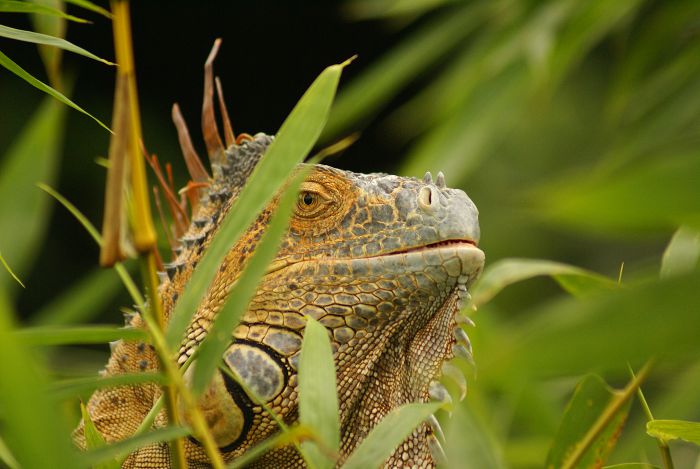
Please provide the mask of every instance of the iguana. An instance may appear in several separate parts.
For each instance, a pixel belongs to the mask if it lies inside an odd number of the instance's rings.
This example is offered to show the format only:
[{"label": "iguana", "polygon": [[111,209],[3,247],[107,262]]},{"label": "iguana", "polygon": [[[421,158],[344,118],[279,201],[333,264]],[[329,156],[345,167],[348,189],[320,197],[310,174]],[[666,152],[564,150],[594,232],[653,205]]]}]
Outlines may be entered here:
[{"label": "iguana", "polygon": [[[479,248],[478,210],[463,191],[446,187],[443,173],[419,179],[382,174],[360,174],[316,164],[302,186],[288,232],[239,325],[231,333],[231,343],[222,360],[287,424],[297,420],[297,365],[307,314],[326,326],[331,339],[337,371],[337,390],[340,404],[341,442],[339,466],[387,412],[405,403],[427,401],[441,390],[434,384],[444,362],[456,354],[471,354],[469,342],[456,317],[468,287],[481,272],[485,256]],[[204,135],[213,165],[187,231],[179,240],[176,259],[166,266],[159,292],[166,314],[170,313],[199,258],[273,137],[261,134],[232,141],[225,151],[212,118],[211,55],[205,76]],[[228,374],[218,371],[199,402],[225,460],[229,462],[278,430],[277,424]],[[198,309],[194,311],[177,359],[181,365],[195,352],[263,232],[273,207],[266,208],[236,245],[231,249]],[[90,418],[107,441],[120,441],[132,435],[162,392],[155,383],[97,390],[87,405]],[[418,427],[385,463],[385,467],[433,467],[434,427],[426,423]],[[122,340],[114,346],[105,373],[109,375],[158,370],[158,358],[150,345]],[[169,468],[170,454],[166,443],[142,447],[125,460],[123,468]],[[267,452],[249,467],[274,468],[306,467],[303,460],[292,445]],[[198,440],[186,440],[186,454],[190,468],[209,468],[208,459]],[[182,146],[193,177],[202,180],[203,166],[192,158],[192,146],[186,131],[178,124]],[[77,444],[84,447],[83,423],[73,434]],[[144,327],[138,314],[130,320],[130,327]],[[164,411],[156,419],[155,426],[167,425]],[[176,124],[182,120],[175,109]]]}]

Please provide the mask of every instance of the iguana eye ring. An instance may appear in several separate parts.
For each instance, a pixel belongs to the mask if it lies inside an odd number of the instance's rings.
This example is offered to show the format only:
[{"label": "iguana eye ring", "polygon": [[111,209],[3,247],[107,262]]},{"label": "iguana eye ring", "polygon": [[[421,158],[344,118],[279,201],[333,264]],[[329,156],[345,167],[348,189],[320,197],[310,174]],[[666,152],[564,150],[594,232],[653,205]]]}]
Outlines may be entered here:
[{"label": "iguana eye ring", "polygon": [[316,201],[316,199],[315,194],[313,194],[309,192],[303,192],[301,195],[301,199],[305,205],[310,206]]},{"label": "iguana eye ring", "polygon": [[301,217],[306,218],[315,216],[323,207],[326,201],[322,195],[314,191],[306,190],[302,190],[299,194],[296,206],[296,214]]}]

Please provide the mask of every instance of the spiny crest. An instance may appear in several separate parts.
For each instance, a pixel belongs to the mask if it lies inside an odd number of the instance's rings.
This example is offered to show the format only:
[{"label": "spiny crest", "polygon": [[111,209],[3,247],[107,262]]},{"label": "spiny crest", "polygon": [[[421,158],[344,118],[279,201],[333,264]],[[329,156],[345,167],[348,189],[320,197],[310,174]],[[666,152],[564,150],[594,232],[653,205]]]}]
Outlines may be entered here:
[{"label": "spiny crest", "polygon": [[[220,78],[213,75],[213,64],[222,40],[217,38],[204,65],[204,92],[201,119],[201,125],[210,165],[211,176],[195,149],[186,123],[177,103],[172,107],[172,118],[176,128],[181,149],[191,179],[183,189],[175,191],[170,164],[166,165],[166,177],[155,155],[146,156],[156,175],[173,221],[171,227],[167,226],[160,201],[158,189],[154,187],[157,208],[174,258],[173,262],[163,265],[162,279],[173,278],[176,273],[181,272],[186,264],[194,264],[200,257],[202,248],[224,214],[244,185],[259,160],[271,142],[273,137],[260,133],[253,136],[243,133],[235,135],[226,108]],[[224,132],[223,141],[216,121],[214,99],[215,88]]]}]

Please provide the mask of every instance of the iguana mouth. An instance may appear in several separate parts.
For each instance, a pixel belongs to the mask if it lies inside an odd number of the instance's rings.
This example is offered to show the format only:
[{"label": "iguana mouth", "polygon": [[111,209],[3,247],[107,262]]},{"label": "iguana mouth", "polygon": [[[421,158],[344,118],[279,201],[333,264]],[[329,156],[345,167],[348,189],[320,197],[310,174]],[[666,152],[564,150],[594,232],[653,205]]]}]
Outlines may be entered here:
[{"label": "iguana mouth", "polygon": [[468,239],[452,239],[450,240],[446,240],[419,246],[411,247],[404,249],[381,254],[378,256],[383,256],[407,253],[427,250],[451,246],[464,245],[476,248],[478,247],[476,242],[472,240]]}]

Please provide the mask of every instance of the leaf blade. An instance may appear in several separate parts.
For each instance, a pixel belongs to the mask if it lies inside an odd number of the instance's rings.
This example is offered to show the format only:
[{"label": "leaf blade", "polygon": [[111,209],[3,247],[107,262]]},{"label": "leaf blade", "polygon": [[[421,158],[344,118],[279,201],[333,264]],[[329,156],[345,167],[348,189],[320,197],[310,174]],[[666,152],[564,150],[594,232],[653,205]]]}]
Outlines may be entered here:
[{"label": "leaf blade", "polygon": [[442,406],[438,403],[420,404],[406,404],[389,412],[372,430],[349,457],[342,469],[360,469],[372,467],[379,467],[390,455],[393,451],[413,430],[419,424]]},{"label": "leaf blade", "polygon": [[274,141],[260,160],[243,189],[236,202],[222,222],[218,231],[196,268],[173,310],[166,335],[169,347],[174,348],[179,344],[192,312],[196,310],[205,290],[212,282],[219,266],[232,245],[252,222],[292,170],[311,150],[328,118],[328,114],[344,64],[329,67],[324,70],[305,93],[282,125]]},{"label": "leaf blade", "polygon": [[[299,415],[300,423],[314,430],[318,435],[320,443],[328,450],[334,453],[338,451],[340,444],[340,428],[336,379],[336,372],[331,345],[326,328],[309,316],[306,316],[306,323],[301,351],[298,376],[299,384]],[[304,442],[301,446],[317,468],[328,468],[334,466],[335,461],[326,454],[313,442]]]}]

